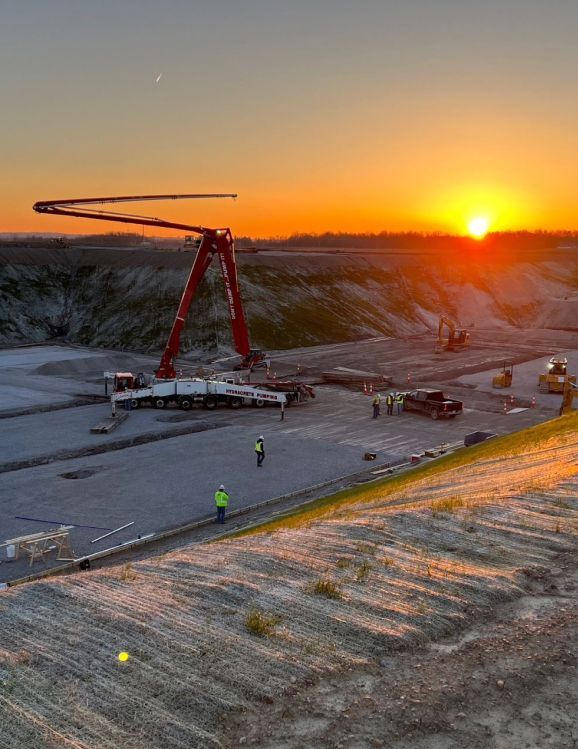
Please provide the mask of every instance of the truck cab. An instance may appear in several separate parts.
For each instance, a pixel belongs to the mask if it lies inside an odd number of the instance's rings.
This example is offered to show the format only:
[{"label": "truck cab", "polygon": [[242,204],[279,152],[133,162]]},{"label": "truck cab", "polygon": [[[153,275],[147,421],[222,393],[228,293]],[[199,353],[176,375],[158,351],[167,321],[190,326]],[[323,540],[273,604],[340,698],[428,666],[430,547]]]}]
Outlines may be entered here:
[{"label": "truck cab", "polygon": [[147,386],[146,377],[143,373],[134,374],[129,372],[123,372],[109,373],[105,373],[105,378],[113,380],[113,392],[117,393],[126,391],[139,389]]},{"label": "truck cab", "polygon": [[441,390],[427,389],[419,389],[407,392],[404,397],[404,409],[407,411],[420,411],[429,415],[432,419],[445,418],[452,418],[461,413],[463,409],[463,402],[446,397]]}]

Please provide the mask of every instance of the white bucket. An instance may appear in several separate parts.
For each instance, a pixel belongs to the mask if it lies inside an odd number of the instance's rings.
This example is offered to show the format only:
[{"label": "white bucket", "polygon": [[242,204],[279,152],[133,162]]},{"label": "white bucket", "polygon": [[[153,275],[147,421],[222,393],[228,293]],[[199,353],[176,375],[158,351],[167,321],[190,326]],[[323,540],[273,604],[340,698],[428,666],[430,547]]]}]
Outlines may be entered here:
[{"label": "white bucket", "polygon": [[14,544],[10,544],[6,546],[6,554],[7,558],[11,560],[15,558],[15,556],[16,548]]}]

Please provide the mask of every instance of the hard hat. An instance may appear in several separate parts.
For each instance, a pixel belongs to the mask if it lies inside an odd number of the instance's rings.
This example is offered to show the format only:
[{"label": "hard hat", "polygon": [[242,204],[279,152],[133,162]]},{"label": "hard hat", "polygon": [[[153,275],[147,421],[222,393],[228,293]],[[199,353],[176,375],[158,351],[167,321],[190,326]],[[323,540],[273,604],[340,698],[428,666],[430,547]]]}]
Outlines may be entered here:
[{"label": "hard hat", "polygon": [[259,440],[263,440],[264,438],[261,434],[259,437]]},{"label": "hard hat", "polygon": [[219,488],[219,490],[223,491],[225,489],[224,485],[220,485]]}]

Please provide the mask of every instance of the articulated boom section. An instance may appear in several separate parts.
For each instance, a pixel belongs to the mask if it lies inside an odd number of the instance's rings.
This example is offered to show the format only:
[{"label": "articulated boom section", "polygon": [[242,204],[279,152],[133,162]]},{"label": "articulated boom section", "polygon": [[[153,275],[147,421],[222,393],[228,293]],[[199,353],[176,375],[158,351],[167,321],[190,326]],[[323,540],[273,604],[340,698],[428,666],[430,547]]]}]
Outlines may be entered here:
[{"label": "articulated boom section", "polygon": [[176,375],[174,363],[179,351],[181,333],[195,292],[212,260],[212,253],[209,248],[212,242],[212,237],[207,233],[203,233],[202,240],[183,292],[170,334],[158,368],[155,373],[158,379],[174,379]]},{"label": "articulated boom section", "polygon": [[265,355],[257,349],[251,349],[239,291],[234,253],[234,242],[229,228],[213,229],[168,221],[158,218],[106,211],[92,206],[121,203],[163,200],[177,200],[195,198],[235,198],[237,194],[181,194],[177,195],[155,195],[68,199],[37,202],[33,207],[36,212],[125,223],[185,230],[201,235],[202,240],[182,295],[178,310],[156,375],[158,379],[167,380],[176,378],[175,360],[179,352],[181,332],[195,292],[212,260],[213,254],[218,254],[221,271],[223,277],[236,350],[243,358],[242,365],[251,368],[255,364],[264,360]]},{"label": "articulated boom section", "polygon": [[217,238],[219,262],[224,283],[236,350],[239,354],[245,358],[249,355],[250,347],[247,328],[244,316],[238,282],[237,271],[234,253],[234,241],[228,229],[226,236]]},{"label": "articulated boom section", "polygon": [[217,253],[224,283],[236,350],[245,359],[249,356],[250,348],[247,328],[244,316],[238,283],[234,252],[234,243],[229,229],[204,230],[202,241],[186,284],[172,329],[156,375],[160,379],[174,379],[176,375],[174,361],[179,352],[180,336],[195,292],[201,280],[212,261],[213,255]]}]

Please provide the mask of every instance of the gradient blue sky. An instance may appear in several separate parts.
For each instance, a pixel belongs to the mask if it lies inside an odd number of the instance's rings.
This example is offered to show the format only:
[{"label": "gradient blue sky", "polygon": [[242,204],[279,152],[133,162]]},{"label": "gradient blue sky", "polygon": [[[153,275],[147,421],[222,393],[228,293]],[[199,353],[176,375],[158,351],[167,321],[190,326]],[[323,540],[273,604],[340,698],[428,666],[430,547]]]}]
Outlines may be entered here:
[{"label": "gradient blue sky", "polygon": [[147,0],[0,0],[0,145],[3,165],[0,187],[0,231],[105,231],[119,226],[34,215],[30,209],[35,200],[103,194],[224,191],[240,193],[237,203],[158,205],[154,214],[210,225],[231,225],[235,233],[284,234],[294,231],[410,229],[462,231],[472,216],[487,215],[495,228],[577,227],[576,170],[578,163],[578,0],[479,0],[344,1],[340,0],[243,1]]}]

